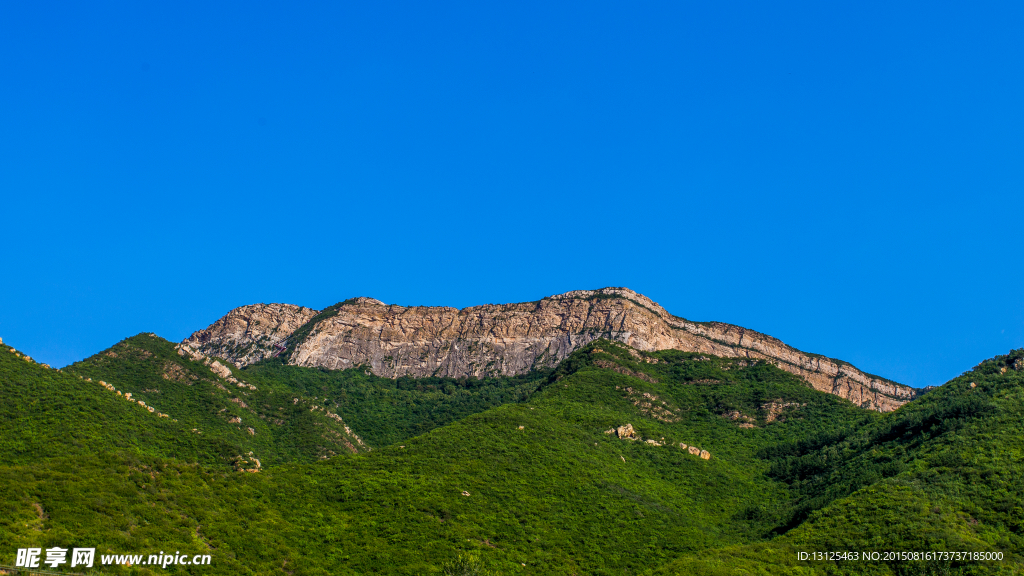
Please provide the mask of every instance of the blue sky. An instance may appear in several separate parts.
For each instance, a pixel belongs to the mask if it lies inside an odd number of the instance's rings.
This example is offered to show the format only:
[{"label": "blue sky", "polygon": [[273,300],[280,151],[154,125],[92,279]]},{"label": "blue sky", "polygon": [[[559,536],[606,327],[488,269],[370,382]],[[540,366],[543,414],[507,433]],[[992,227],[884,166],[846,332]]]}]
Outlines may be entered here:
[{"label": "blue sky", "polygon": [[37,2],[0,4],[0,232],[5,262],[0,280],[0,338],[42,361],[62,366],[145,330],[177,341],[241,304],[286,301],[318,308],[360,294],[399,304],[464,306],[530,300],[573,289],[628,285],[688,319],[725,321],[769,333],[798,348],[847,360],[864,369],[915,386],[939,384],[987,358],[1024,345],[1024,301],[1021,226],[1024,204],[1024,7],[1019,3],[880,2],[798,3],[590,2],[487,3],[103,3]]}]

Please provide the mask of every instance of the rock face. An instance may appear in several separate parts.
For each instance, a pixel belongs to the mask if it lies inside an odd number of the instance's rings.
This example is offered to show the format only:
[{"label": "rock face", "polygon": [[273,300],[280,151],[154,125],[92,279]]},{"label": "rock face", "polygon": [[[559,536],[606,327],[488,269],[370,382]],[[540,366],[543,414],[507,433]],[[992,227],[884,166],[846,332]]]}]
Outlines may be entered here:
[{"label": "rock face", "polygon": [[240,366],[251,364],[277,353],[281,342],[316,315],[318,311],[303,307],[287,304],[255,304],[236,308],[206,329],[195,333],[183,343],[206,354],[228,359]]},{"label": "rock face", "polygon": [[[341,369],[362,365],[381,377],[434,376],[460,377],[521,374],[535,368],[555,366],[572,352],[598,338],[616,340],[645,351],[670,349],[768,361],[806,380],[813,388],[840,396],[863,407],[881,411],[891,411],[914,397],[914,389],[864,373],[847,363],[820,356],[803,353],[769,336],[736,326],[714,322],[693,322],[672,315],[650,299],[623,287],[569,292],[528,303],[477,306],[460,309],[445,307],[407,307],[385,304],[369,298],[357,298],[335,306],[301,331],[301,336],[287,341],[293,349],[288,363],[301,366]],[[282,342],[318,313],[312,309],[280,304],[259,304],[236,309],[206,329],[195,333],[184,342],[210,355],[222,356],[242,367],[283,350]]]}]

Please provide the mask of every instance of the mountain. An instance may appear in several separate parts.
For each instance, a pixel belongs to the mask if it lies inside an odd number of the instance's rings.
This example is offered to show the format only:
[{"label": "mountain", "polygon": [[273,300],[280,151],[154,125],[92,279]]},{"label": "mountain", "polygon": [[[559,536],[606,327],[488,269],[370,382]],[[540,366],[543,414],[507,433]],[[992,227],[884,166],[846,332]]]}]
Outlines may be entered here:
[{"label": "mountain", "polygon": [[[170,343],[140,334],[74,367],[78,375],[48,370],[13,356],[0,365],[0,382],[23,382],[3,397],[9,412],[37,425],[4,427],[4,441],[18,447],[35,438],[50,439],[19,460],[0,459],[0,504],[10,513],[0,524],[0,554],[18,547],[83,542],[124,554],[154,546],[196,553],[211,550],[216,561],[208,573],[275,573],[284,566],[298,574],[434,573],[460,550],[480,552],[486,562],[506,573],[633,573],[690,551],[760,541],[773,525],[743,512],[766,496],[783,500],[788,494],[755,457],[759,445],[800,440],[841,423],[877,417],[838,398],[815,391],[799,379],[766,363],[668,351],[653,356],[605,340],[590,343],[545,377],[528,401],[498,405],[390,446],[318,460],[318,451],[293,453],[290,464],[268,456],[259,472],[232,472],[208,447],[247,439],[220,411],[235,397],[262,407],[272,393],[290,404],[295,392],[283,393],[295,375],[269,385],[270,375],[250,379],[258,365],[234,372],[232,378],[258,388],[238,395],[203,362],[180,356]],[[103,372],[121,388],[160,386],[152,401],[175,415],[164,419],[84,375]],[[75,451],[55,442],[95,399],[104,399],[97,413],[71,428],[91,430]],[[162,375],[174,365],[210,382],[183,383],[180,395]],[[385,391],[344,408],[344,417],[389,401]],[[76,390],[90,392],[82,401],[40,402]],[[106,414],[112,409],[141,419],[121,424]],[[327,390],[329,403],[348,389]],[[288,371],[320,373],[317,369],[287,367]],[[191,430],[198,422],[207,427],[200,436]],[[278,451],[274,445],[238,448]],[[261,428],[254,439],[275,435]],[[177,447],[181,438],[199,448]],[[291,443],[284,435],[275,444]]]},{"label": "mountain", "polygon": [[[97,553],[146,554],[168,549],[214,557],[204,574],[483,574],[482,568],[496,574],[974,574],[1021,573],[1024,548],[1024,462],[1024,349],[985,361],[971,371],[890,413],[863,410],[766,361],[669,350],[646,352],[609,340],[592,341],[528,384],[533,392],[371,451],[344,451],[324,460],[308,435],[268,431],[253,437],[219,414],[230,405],[260,399],[253,417],[298,399],[302,407],[289,418],[323,418],[313,405],[331,405],[360,438],[376,418],[434,396],[393,397],[436,379],[379,378],[360,368],[335,371],[286,365],[274,358],[220,376],[212,358],[193,359],[184,348],[140,334],[68,370],[50,370],[12,349],[0,350],[0,532],[0,558],[13,560],[17,547],[98,546]],[[957,552],[967,557],[912,561],[805,561],[798,551]],[[249,448],[271,451],[277,460],[256,472],[234,469],[221,455]],[[107,567],[103,574],[191,573],[189,567],[155,568],[140,562],[130,568]],[[162,374],[173,365],[197,377],[174,391]],[[451,398],[481,382],[468,379],[439,382]],[[152,388],[163,386],[141,405],[122,391],[132,386]],[[241,445],[246,438],[274,438],[266,447]],[[210,433],[195,434],[193,421],[203,423]]]},{"label": "mountain", "polygon": [[524,374],[539,368],[550,368],[598,337],[618,341],[642,351],[675,350],[751,360],[766,360],[808,382],[813,388],[848,399],[858,406],[883,412],[893,410],[915,397],[915,389],[863,372],[845,362],[797,350],[769,336],[737,326],[715,322],[693,322],[674,316],[645,296],[623,287],[569,292],[528,303],[478,306],[463,308],[386,305],[371,298],[352,298],[321,311],[285,304],[257,304],[234,309],[206,329],[196,332],[181,345],[208,355],[222,357],[241,367],[272,357],[282,357],[291,365],[335,370],[364,365],[376,375],[392,378],[402,376],[477,377]]}]

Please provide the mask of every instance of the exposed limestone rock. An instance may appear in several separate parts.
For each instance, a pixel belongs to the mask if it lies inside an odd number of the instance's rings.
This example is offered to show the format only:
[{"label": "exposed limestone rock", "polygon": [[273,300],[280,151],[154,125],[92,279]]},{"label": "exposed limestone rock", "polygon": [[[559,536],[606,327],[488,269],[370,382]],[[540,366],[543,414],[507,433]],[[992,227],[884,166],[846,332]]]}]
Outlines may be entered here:
[{"label": "exposed limestone rock", "polygon": [[199,379],[193,374],[192,374],[174,362],[166,361],[163,365],[163,371],[162,376],[165,380],[181,382],[190,385]]},{"label": "exposed limestone rock", "polygon": [[703,450],[695,446],[688,446],[684,443],[680,443],[680,448],[686,450],[690,454],[697,457],[707,460],[711,458],[711,454],[707,450]]},{"label": "exposed limestone rock", "polygon": [[228,379],[232,377],[232,373],[230,369],[219,362],[215,360],[210,365],[210,369],[216,374],[222,378]]},{"label": "exposed limestone rock", "polygon": [[740,423],[737,425],[741,428],[755,428],[754,422],[757,420],[752,417],[744,414],[738,411],[733,411],[722,414],[721,416]]},{"label": "exposed limestone rock", "polygon": [[777,421],[783,421],[780,417],[783,412],[788,409],[795,409],[807,405],[803,403],[791,402],[786,403],[779,400],[761,404],[761,408],[765,413],[765,422],[770,423]]},{"label": "exposed limestone rock", "polygon": [[[605,431],[605,434],[616,434],[619,439],[633,441],[641,441],[644,443],[654,446],[665,446],[665,439],[663,436],[660,440],[648,439],[644,439],[637,436],[636,432],[632,425],[627,423],[627,424]],[[524,427],[520,426],[520,430]]]},{"label": "exposed limestone rock", "polygon": [[187,357],[195,361],[201,361],[206,358],[205,354],[193,348],[190,342],[186,340],[176,346],[176,350],[179,355],[183,357]]},{"label": "exposed limestone rock", "polygon": [[[236,471],[254,473],[260,472],[262,468],[261,463],[258,459],[253,456],[253,452],[249,451],[247,456],[237,456],[232,461],[233,466]],[[193,429],[193,432],[198,432],[197,430]]]},{"label": "exposed limestone rock", "polygon": [[[659,397],[651,393],[633,389],[632,387],[624,387],[626,394],[625,398],[633,403],[640,411],[643,415],[668,423],[678,422],[681,418],[682,410],[670,404]],[[621,389],[617,385],[616,390]]]},{"label": "exposed limestone rock", "polygon": [[230,382],[236,385],[241,388],[245,388],[253,390],[257,390],[256,386],[243,381],[238,380],[232,376],[226,378],[228,382]]},{"label": "exposed limestone rock", "polygon": [[[288,342],[296,347],[288,361],[292,365],[341,369],[364,365],[381,377],[440,376],[455,377],[522,374],[534,368],[554,366],[572,352],[598,338],[617,340],[644,352],[669,349],[769,362],[806,380],[815,389],[840,396],[866,408],[889,412],[914,397],[914,389],[863,373],[847,363],[802,352],[764,334],[720,322],[696,323],[672,315],[646,297],[624,288],[608,288],[594,291],[575,291],[527,303],[476,306],[460,310],[448,307],[409,307],[386,305],[369,298],[354,299],[339,306],[335,315],[326,315],[311,326],[301,342]],[[195,333],[183,343],[204,354],[221,356],[241,367],[284,350],[283,341],[318,312],[307,308],[281,304],[238,307],[206,329]]]},{"label": "exposed limestone rock", "polygon": [[282,343],[287,337],[317,314],[316,310],[288,304],[254,304],[234,309],[205,330],[198,331],[182,343],[202,352],[206,355],[216,355],[227,359],[239,366],[244,366],[274,355],[283,348]]}]

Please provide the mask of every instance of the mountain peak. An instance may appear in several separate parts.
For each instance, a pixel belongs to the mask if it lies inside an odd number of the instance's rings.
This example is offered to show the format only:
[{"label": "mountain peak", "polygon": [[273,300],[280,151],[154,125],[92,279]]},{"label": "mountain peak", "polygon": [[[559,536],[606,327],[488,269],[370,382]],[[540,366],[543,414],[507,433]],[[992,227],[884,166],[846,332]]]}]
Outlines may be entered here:
[{"label": "mountain peak", "polygon": [[223,357],[241,366],[277,355],[294,365],[338,370],[366,364],[375,374],[386,377],[413,376],[478,377],[522,374],[534,369],[553,367],[574,351],[599,338],[622,342],[642,351],[675,350],[768,361],[804,379],[813,388],[846,398],[861,407],[882,411],[893,410],[914,397],[914,389],[864,373],[848,363],[797,350],[770,336],[727,323],[695,323],[673,315],[649,298],[628,288],[610,287],[600,289],[569,291],[534,302],[466,307],[391,307],[367,297],[349,299],[322,311],[282,304],[244,306],[233,310],[205,330],[196,332],[185,342],[207,354]]},{"label": "mountain peak", "polygon": [[373,305],[386,306],[385,302],[369,297],[357,297],[349,300],[344,303],[361,304],[366,304]]}]

